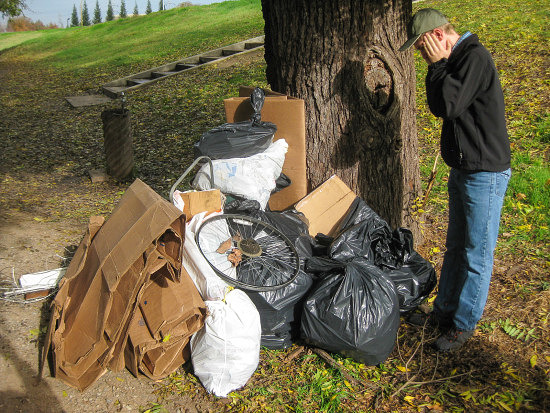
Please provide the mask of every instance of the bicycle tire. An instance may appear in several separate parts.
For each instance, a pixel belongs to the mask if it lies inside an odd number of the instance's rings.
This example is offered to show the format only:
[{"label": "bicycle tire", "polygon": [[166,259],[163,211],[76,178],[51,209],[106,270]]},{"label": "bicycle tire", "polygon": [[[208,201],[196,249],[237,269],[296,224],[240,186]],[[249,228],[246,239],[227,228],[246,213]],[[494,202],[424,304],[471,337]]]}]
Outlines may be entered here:
[{"label": "bicycle tire", "polygon": [[[259,292],[276,290],[284,287],[296,280],[300,267],[300,260],[297,252],[292,242],[279,230],[271,224],[249,216],[237,214],[221,214],[205,220],[196,232],[195,239],[200,252],[217,275],[229,284],[242,289]],[[230,260],[231,254],[235,254],[233,258],[239,262],[235,263]]]}]

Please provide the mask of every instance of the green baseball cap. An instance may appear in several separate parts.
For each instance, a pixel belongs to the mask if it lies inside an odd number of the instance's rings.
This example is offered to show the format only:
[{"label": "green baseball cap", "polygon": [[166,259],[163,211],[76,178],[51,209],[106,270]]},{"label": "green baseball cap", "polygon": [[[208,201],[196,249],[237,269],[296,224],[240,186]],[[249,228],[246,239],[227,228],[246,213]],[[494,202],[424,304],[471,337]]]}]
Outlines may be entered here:
[{"label": "green baseball cap", "polygon": [[404,51],[410,48],[418,39],[421,35],[443,25],[449,23],[446,17],[442,13],[435,9],[430,8],[426,8],[418,11],[413,17],[407,27],[408,40],[400,47],[399,51]]}]

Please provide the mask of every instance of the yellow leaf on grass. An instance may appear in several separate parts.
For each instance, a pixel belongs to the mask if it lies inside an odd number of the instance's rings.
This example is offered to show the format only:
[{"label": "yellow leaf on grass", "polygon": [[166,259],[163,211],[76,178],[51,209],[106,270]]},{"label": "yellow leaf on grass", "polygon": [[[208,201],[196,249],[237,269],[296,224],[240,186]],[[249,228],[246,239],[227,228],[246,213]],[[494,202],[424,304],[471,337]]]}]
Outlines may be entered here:
[{"label": "yellow leaf on grass", "polygon": [[532,368],[534,368],[537,364],[537,355],[535,354],[533,355],[532,355],[529,361]]},{"label": "yellow leaf on grass", "polygon": [[432,303],[433,303],[436,297],[437,296],[433,296],[431,297],[426,301],[431,304]]},{"label": "yellow leaf on grass", "polygon": [[396,368],[402,372],[407,372],[411,370],[406,367],[399,365],[397,365]]},{"label": "yellow leaf on grass", "polygon": [[68,395],[66,391],[64,389],[62,392],[62,396],[65,397],[69,396]]},{"label": "yellow leaf on grass", "polygon": [[501,401],[497,401],[497,404],[505,410],[509,412],[513,412],[513,409],[509,406],[503,402]]},{"label": "yellow leaf on grass", "polygon": [[170,337],[170,334],[166,335],[162,340],[162,342],[166,342],[169,341]]},{"label": "yellow leaf on grass", "polygon": [[405,396],[404,399],[406,401],[410,404],[413,405],[413,401],[415,400],[415,397],[411,396]]}]

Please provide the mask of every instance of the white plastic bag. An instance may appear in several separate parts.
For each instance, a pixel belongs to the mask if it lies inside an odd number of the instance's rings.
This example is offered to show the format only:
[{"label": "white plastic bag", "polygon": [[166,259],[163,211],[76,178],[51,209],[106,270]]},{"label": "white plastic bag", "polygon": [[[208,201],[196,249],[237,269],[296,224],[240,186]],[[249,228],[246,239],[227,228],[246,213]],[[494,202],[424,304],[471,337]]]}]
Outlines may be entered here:
[{"label": "white plastic bag", "polygon": [[[276,185],[276,179],[280,176],[288,147],[287,141],[280,139],[271,144],[264,152],[244,158],[221,159],[212,161],[214,178],[214,187],[220,189],[221,193],[231,194],[245,198],[258,201],[262,209],[265,209],[271,194]],[[209,164],[205,164],[198,172],[193,182],[193,186],[203,190],[211,189]]]},{"label": "white plastic bag", "polygon": [[[230,286],[217,275],[201,253],[195,241],[195,233],[206,218],[207,212],[203,212],[196,215],[186,224],[185,237],[182,256],[182,264],[197,288],[203,300],[222,300]],[[179,195],[179,191],[175,191],[173,201],[174,205],[183,211],[183,202]],[[207,217],[218,215],[218,213],[212,213]]]},{"label": "white plastic bag", "polygon": [[224,300],[210,301],[205,302],[208,312],[204,327],[191,338],[191,357],[195,375],[199,378],[207,391],[219,397],[227,397],[228,393],[245,385],[258,366],[261,336],[261,329],[259,313],[250,299],[243,291],[235,289],[228,292]]}]

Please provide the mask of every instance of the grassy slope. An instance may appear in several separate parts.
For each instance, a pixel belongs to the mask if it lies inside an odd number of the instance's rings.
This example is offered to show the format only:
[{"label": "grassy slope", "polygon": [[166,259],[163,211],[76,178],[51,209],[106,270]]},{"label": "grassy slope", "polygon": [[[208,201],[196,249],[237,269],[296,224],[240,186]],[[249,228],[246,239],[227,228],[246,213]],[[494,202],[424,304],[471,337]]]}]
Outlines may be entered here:
[{"label": "grassy slope", "polygon": [[[548,33],[545,25],[548,17],[544,0],[529,1],[507,0],[497,6],[487,0],[468,0],[457,3],[432,0],[420,3],[421,7],[436,7],[453,17],[459,31],[475,31],[493,54],[503,82],[514,157],[514,173],[505,206],[501,238],[497,254],[498,267],[488,307],[477,337],[464,353],[437,359],[430,351],[417,347],[419,332],[404,325],[400,331],[399,348],[383,366],[368,367],[339,356],[335,357],[356,378],[379,385],[377,393],[345,381],[337,370],[328,367],[313,354],[303,355],[291,363],[285,362],[286,352],[263,351],[259,370],[245,389],[231,394],[231,405],[222,405],[214,397],[205,396],[201,386],[190,374],[175,375],[159,388],[159,394],[181,393],[180,398],[190,394],[207,409],[280,411],[292,408],[298,411],[361,411],[367,404],[390,408],[456,411],[521,411],[533,406],[540,411],[544,401],[550,367],[548,340],[548,268],[549,150]],[[103,24],[96,27],[56,30],[0,55],[0,62],[21,64],[27,76],[16,81],[22,83],[0,99],[5,118],[20,110],[13,128],[0,143],[0,152],[6,156],[1,167],[5,191],[0,198],[1,207],[44,212],[32,204],[51,208],[44,219],[60,219],[71,215],[83,221],[91,214],[107,213],[121,194],[120,187],[113,187],[109,198],[96,195],[97,189],[81,178],[76,201],[56,182],[57,176],[84,176],[88,168],[103,167],[99,108],[72,110],[55,103],[67,95],[86,90],[117,75],[196,53],[206,49],[261,34],[261,15],[258,0],[156,13],[147,17]],[[204,131],[223,122],[222,98],[233,95],[239,83],[265,85],[262,60],[227,68],[211,66],[163,82],[130,96],[128,104],[133,116],[136,165],[140,177],[163,194],[191,161],[192,145]],[[423,178],[427,178],[437,151],[440,122],[427,112],[423,87],[425,64],[417,57],[418,81],[418,124]],[[439,163],[437,183],[427,206],[434,228],[445,228],[445,166]],[[425,255],[441,265],[441,236],[429,240]],[[139,53],[127,54],[128,47],[120,48],[121,42],[151,39]],[[60,193],[46,198],[39,192],[46,182]],[[237,25],[227,7],[246,14]],[[52,171],[52,181],[44,182],[37,178],[44,171]],[[36,60],[43,69],[35,72],[24,63]],[[26,193],[17,195],[9,188],[26,188]],[[520,338],[514,329],[535,335]],[[211,14],[199,24],[203,11]],[[387,398],[408,383],[393,399]],[[133,22],[142,26],[140,30],[132,29]],[[409,382],[430,382],[420,386]],[[48,82],[46,92],[40,81]],[[32,100],[36,95],[47,101]],[[44,71],[52,77],[45,81]]]},{"label": "grassy slope", "polygon": [[[85,27],[79,27],[57,30],[45,30],[39,38],[26,41],[20,48],[20,53],[29,56],[34,62],[38,61],[62,70],[72,70],[84,68],[96,69],[124,65],[165,63],[183,57],[182,52],[189,55],[263,34],[263,22],[258,1],[252,0],[230,1],[208,6],[193,6],[173,9],[144,16],[132,17]],[[18,36],[28,36],[26,33]],[[0,35],[1,41],[5,35]]]},{"label": "grassy slope", "polygon": [[35,31],[33,32],[25,32],[3,33],[0,34],[0,52],[10,48],[14,47],[23,43],[27,41],[44,35],[47,31]]}]

